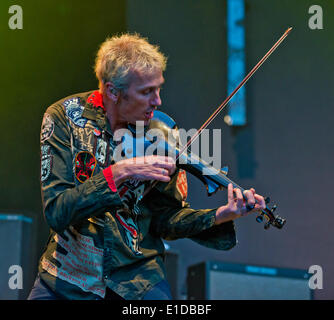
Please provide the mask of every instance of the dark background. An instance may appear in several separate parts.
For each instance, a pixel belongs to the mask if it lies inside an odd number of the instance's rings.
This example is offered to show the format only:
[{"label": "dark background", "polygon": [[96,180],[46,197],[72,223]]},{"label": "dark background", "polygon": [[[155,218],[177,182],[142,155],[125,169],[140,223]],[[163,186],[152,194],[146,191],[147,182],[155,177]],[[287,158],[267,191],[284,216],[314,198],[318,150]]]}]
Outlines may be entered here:
[{"label": "dark background", "polygon": [[[329,1],[246,0],[246,66],[249,71],[289,26],[295,28],[285,41],[247,84],[247,125],[239,128],[229,127],[223,120],[226,111],[213,122],[209,128],[222,128],[222,160],[230,169],[230,177],[244,187],[255,187],[258,193],[269,196],[278,206],[278,213],[288,220],[284,230],[263,230],[253,215],[236,221],[238,244],[232,251],[222,252],[204,248],[187,239],[167,243],[180,254],[180,292],[185,290],[186,267],[207,259],[288,268],[307,269],[312,265],[320,265],[323,269],[323,289],[315,292],[315,299],[334,299],[333,227],[334,221],[332,205],[334,172],[332,166],[334,154],[332,124],[334,116],[334,72],[333,61],[334,51],[333,32],[334,2]],[[107,36],[126,31],[136,31],[160,47],[169,58],[168,67],[165,75],[166,83],[162,92],[163,110],[170,114],[183,129],[199,128],[226,96],[226,0],[171,0],[85,1],[71,0],[43,1],[39,0],[15,1],[2,0],[0,4],[0,61],[1,66],[0,91],[1,95],[0,110],[0,212],[20,214],[33,218],[33,246],[31,250],[31,263],[37,267],[37,262],[48,235],[48,228],[42,214],[39,181],[39,131],[44,110],[53,102],[68,95],[98,88],[93,71],[94,58],[99,45]],[[194,208],[214,208],[226,202],[226,192],[222,191],[210,198],[206,197],[204,186],[195,178],[188,175],[189,189],[189,201]],[[310,30],[308,8],[314,4],[322,5],[324,24],[323,30]],[[13,3],[23,7],[23,30],[10,30],[8,9]]]}]

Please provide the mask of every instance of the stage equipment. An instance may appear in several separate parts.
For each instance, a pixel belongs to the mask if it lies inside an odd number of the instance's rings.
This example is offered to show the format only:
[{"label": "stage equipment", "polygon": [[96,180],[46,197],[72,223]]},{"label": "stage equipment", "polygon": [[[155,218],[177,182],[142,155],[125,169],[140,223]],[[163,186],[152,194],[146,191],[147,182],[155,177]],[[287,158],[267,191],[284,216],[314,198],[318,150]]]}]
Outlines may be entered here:
[{"label": "stage equipment", "polygon": [[310,275],[306,270],[292,269],[242,264],[238,264],[215,261],[206,261],[189,267],[187,275],[187,284],[188,300],[287,300],[309,300],[313,298],[313,291],[309,287],[308,282]]},{"label": "stage equipment", "polygon": [[33,280],[32,277],[32,271],[34,266],[32,264],[32,253],[33,249],[32,238],[32,219],[23,215],[5,214],[0,214],[0,298],[2,300],[22,300],[26,299],[31,289]]}]

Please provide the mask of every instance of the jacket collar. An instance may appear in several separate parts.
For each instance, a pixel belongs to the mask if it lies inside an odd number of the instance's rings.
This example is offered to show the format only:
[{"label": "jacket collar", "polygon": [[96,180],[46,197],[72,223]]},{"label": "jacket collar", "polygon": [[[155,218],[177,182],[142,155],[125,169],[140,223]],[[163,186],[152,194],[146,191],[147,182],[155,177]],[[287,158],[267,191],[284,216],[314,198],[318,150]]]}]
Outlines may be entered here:
[{"label": "jacket collar", "polygon": [[88,119],[92,120],[96,122],[99,128],[107,132],[112,135],[112,134],[109,122],[107,119],[106,114],[106,110],[103,104],[103,97],[101,93],[97,90],[90,92],[88,98],[83,103],[84,109],[82,115],[84,117]]}]

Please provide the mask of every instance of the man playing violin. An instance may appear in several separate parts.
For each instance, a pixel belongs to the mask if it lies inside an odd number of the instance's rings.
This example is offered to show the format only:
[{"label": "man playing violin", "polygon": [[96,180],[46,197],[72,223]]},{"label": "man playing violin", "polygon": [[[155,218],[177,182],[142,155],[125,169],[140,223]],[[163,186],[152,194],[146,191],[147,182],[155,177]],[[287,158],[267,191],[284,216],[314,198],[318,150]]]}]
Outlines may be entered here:
[{"label": "man playing violin", "polygon": [[[188,238],[202,245],[219,250],[227,250],[235,246],[236,242],[233,220],[265,208],[265,200],[252,189],[243,192],[229,184],[227,203],[216,209],[192,209],[186,201],[186,181],[185,172],[176,167],[175,158],[153,155],[125,159],[115,162],[113,152],[120,142],[115,139],[116,132],[142,121],[147,128],[152,127],[154,112],[161,104],[160,89],[164,82],[163,73],[166,67],[166,59],[159,49],[138,35],[125,34],[107,39],[101,46],[97,54],[95,70],[99,85],[99,90],[72,95],[52,104],[44,114],[41,132],[41,185],[44,215],[50,228],[50,236],[39,263],[38,276],[28,299],[172,299],[167,281],[163,259],[165,249],[162,239],[170,240]],[[152,181],[159,181],[152,189]]]}]

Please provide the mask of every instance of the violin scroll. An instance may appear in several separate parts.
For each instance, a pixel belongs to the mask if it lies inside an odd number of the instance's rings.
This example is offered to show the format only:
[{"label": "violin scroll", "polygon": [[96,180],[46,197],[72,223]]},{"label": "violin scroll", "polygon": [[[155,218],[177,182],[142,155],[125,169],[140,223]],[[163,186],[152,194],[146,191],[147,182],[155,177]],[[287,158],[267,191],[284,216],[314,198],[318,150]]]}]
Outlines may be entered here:
[{"label": "violin scroll", "polygon": [[[261,214],[256,217],[256,221],[260,223],[262,223],[265,217],[266,221],[263,228],[267,230],[272,225],[278,229],[282,229],[286,222],[286,219],[283,218],[277,215],[275,217],[274,212],[277,209],[277,205],[274,205],[270,210],[267,206],[264,210],[262,210]],[[266,204],[268,204],[270,200],[268,197],[265,200]]]}]

